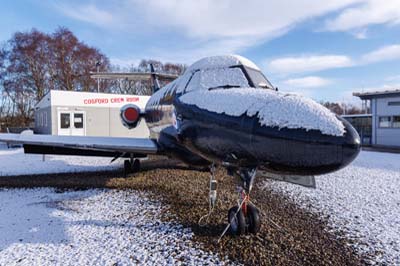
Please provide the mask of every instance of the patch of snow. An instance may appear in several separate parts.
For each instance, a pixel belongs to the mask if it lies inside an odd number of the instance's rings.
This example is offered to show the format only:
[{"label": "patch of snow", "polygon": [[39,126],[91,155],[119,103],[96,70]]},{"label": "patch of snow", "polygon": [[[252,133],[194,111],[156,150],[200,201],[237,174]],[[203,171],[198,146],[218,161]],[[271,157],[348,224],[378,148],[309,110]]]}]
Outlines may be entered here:
[{"label": "patch of snow", "polygon": [[0,143],[0,150],[8,149],[7,143],[1,142]]},{"label": "patch of snow", "polygon": [[45,161],[43,161],[43,156],[36,154],[24,154],[23,149],[7,149],[3,150],[0,150],[0,176],[30,175],[35,174],[62,173],[71,172],[94,171],[113,170],[122,168],[122,164],[118,160],[110,164],[111,158],[101,157],[73,156],[49,155],[45,155]]},{"label": "patch of snow", "polygon": [[240,116],[246,113],[249,117],[257,114],[260,124],[270,127],[287,128],[302,128],[308,130],[318,130],[327,135],[340,136],[344,135],[345,129],[343,123],[330,111],[326,108],[312,100],[297,95],[287,94],[265,89],[253,88],[233,88],[229,89],[201,90],[190,92],[183,95],[179,98],[183,103],[190,104],[209,111],[234,116]]},{"label": "patch of snow", "polygon": [[135,191],[96,190],[78,191],[59,193],[52,189],[6,189],[0,190],[0,260],[0,265],[155,265],[220,265],[227,262],[221,261],[215,254],[201,250],[191,239],[193,234],[190,229],[184,228],[179,224],[162,222],[158,214],[165,208],[158,202],[150,200],[144,193]]},{"label": "patch of snow", "polygon": [[288,196],[301,206],[327,218],[334,230],[345,232],[347,237],[361,241],[355,247],[362,253],[375,253],[372,263],[381,263],[385,265],[400,265],[400,158],[400,154],[383,153],[362,151],[355,161],[349,166],[339,171],[325,175],[316,177],[317,189],[309,189],[291,184],[273,181],[267,181],[265,185]]},{"label": "patch of snow", "polygon": [[[193,85],[198,85],[202,88],[207,88],[223,85],[239,85],[245,87],[249,86],[248,82],[241,71],[239,69],[233,70],[228,68],[232,66],[242,65],[261,71],[253,62],[239,55],[228,55],[224,56],[213,56],[204,58],[192,64],[182,75],[172,82],[168,84],[152,95],[147,104],[148,107],[159,104],[161,99],[172,94],[175,89],[178,94],[184,92],[186,86],[191,78],[198,79],[200,80],[194,84],[190,83],[188,90],[194,90]],[[199,71],[203,74],[201,75],[196,73],[192,78],[193,71]]]},{"label": "patch of snow", "polygon": [[239,55],[232,55],[239,60],[241,64],[250,68],[252,68],[256,70],[261,71],[257,65],[253,62],[247,58],[244,57]]},{"label": "patch of snow", "polygon": [[258,70],[260,70],[255,64],[248,59],[241,56],[235,55],[224,55],[222,56],[214,56],[206,57],[197,61],[190,66],[187,70],[187,72],[192,72],[200,69],[221,68],[225,68],[233,66],[242,65]]}]

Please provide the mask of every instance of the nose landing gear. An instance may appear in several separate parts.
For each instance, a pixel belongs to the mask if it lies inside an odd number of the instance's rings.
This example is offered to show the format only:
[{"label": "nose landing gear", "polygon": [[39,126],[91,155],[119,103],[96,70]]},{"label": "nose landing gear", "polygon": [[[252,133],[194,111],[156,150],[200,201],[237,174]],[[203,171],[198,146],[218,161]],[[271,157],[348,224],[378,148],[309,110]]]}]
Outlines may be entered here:
[{"label": "nose landing gear", "polygon": [[247,233],[251,233],[256,234],[260,230],[261,224],[259,212],[255,205],[251,203],[249,194],[250,194],[256,174],[256,169],[242,169],[234,174],[239,177],[242,183],[242,187],[240,193],[240,198],[238,206],[232,207],[228,212],[228,219],[229,227],[231,234],[236,235],[241,235]]},{"label": "nose landing gear", "polygon": [[[256,168],[245,168],[235,171],[231,171],[234,169],[228,169],[228,174],[232,174],[240,179],[241,183],[241,187],[239,192],[240,198],[238,201],[238,205],[229,209],[228,214],[228,225],[219,237],[218,242],[219,242],[229,229],[232,235],[242,235],[248,233],[255,234],[259,232],[261,225],[259,210],[256,207],[250,200],[250,194],[256,174]],[[216,203],[216,189],[215,168],[213,164],[210,169],[211,170],[209,200],[209,213],[199,218],[199,225],[203,226],[205,225],[202,221],[209,218],[213,210]]]},{"label": "nose landing gear", "polygon": [[131,173],[135,173],[140,171],[140,160],[133,157],[133,155],[131,155],[130,159],[124,161],[124,177],[126,177]]}]

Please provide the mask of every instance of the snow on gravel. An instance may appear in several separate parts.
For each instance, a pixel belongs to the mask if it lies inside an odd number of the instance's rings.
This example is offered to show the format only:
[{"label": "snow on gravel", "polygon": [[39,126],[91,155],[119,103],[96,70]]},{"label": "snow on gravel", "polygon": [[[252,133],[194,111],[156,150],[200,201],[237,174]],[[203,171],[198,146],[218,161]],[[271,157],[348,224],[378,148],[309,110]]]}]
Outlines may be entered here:
[{"label": "snow on gravel", "polygon": [[91,171],[113,170],[114,169],[122,168],[121,162],[118,160],[110,164],[111,159],[103,157],[67,156],[53,155],[45,155],[45,162],[42,155],[32,154],[24,154],[23,149],[6,149],[4,150],[0,150],[0,176],[9,176],[37,174],[56,173]]},{"label": "snow on gravel", "polygon": [[47,188],[38,189],[0,189],[0,265],[177,265],[219,265],[227,262],[220,261],[216,255],[201,250],[191,241],[192,235],[191,231],[178,224],[162,222],[158,216],[164,207],[158,202],[150,200],[143,192],[106,190],[71,191],[60,193],[53,189]]},{"label": "snow on gravel", "polygon": [[291,184],[274,181],[268,181],[265,185],[276,191],[286,194],[301,206],[328,218],[333,231],[342,231],[350,238],[359,241],[355,246],[359,252],[373,254],[373,263],[382,263],[392,265],[400,265],[400,154],[383,153],[362,151],[356,160],[350,166],[334,173],[316,177],[317,189],[310,189]]}]

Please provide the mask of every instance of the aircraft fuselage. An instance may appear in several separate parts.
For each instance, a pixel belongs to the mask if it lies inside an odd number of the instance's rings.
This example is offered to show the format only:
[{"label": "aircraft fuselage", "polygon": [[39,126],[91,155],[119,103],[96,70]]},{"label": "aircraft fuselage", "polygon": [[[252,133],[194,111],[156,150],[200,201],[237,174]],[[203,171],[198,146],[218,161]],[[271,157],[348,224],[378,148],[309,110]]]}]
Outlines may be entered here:
[{"label": "aircraft fuselage", "polygon": [[[360,142],[358,134],[348,122],[341,118],[336,117],[343,125],[344,131],[343,135],[330,135],[314,129],[280,127],[263,125],[256,114],[252,115],[245,113],[241,115],[231,115],[224,113],[220,113],[183,102],[180,97],[188,91],[180,91],[172,86],[158,90],[152,97],[146,107],[145,112],[146,122],[151,132],[151,137],[155,139],[166,153],[178,158],[190,164],[201,165],[207,165],[214,163],[236,168],[257,168],[280,174],[315,175],[328,173],[339,169],[349,164],[359,154]],[[243,93],[242,98],[248,97]],[[228,94],[229,89],[225,89]]]}]

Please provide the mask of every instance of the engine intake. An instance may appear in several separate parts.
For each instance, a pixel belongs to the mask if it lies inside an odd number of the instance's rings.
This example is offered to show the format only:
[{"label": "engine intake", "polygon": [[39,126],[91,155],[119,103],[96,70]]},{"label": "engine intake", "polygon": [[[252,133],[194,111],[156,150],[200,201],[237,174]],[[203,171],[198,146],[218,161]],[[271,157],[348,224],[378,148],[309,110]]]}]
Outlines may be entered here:
[{"label": "engine intake", "polygon": [[140,116],[140,108],[137,106],[133,104],[127,104],[122,107],[120,111],[120,117],[123,125],[129,129],[135,128],[139,122],[141,117]]}]

